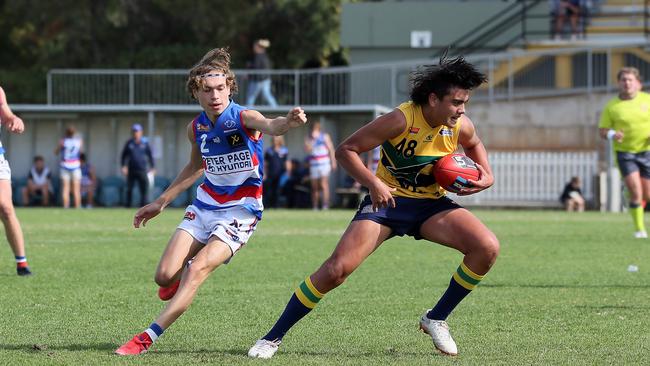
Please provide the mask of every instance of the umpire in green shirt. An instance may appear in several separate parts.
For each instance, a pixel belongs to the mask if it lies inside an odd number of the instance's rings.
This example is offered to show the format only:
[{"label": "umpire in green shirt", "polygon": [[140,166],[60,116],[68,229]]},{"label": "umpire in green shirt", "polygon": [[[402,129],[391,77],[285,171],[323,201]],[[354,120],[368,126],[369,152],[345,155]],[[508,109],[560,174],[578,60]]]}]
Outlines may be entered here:
[{"label": "umpire in green shirt", "polygon": [[635,238],[647,238],[643,215],[643,202],[650,202],[650,94],[641,91],[641,78],[638,69],[631,67],[624,67],[617,73],[619,92],[618,96],[610,100],[605,106],[602,112],[599,127],[600,136],[605,139],[613,140],[613,147],[621,174],[629,193],[629,208],[635,227]]}]

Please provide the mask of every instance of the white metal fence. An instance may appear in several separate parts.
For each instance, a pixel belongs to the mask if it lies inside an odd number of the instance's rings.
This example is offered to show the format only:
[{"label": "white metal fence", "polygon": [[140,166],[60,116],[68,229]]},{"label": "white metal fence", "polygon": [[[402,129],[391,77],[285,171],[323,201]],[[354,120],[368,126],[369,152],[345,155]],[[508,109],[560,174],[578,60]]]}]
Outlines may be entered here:
[{"label": "white metal fence", "polygon": [[[489,84],[475,91],[473,99],[490,101],[528,97],[589,92],[614,88],[611,67],[622,59],[617,49],[625,48],[634,50],[622,56],[625,65],[638,67],[650,82],[650,65],[646,60],[645,45],[635,45],[544,50],[540,51],[515,51],[472,56],[466,57],[488,76]],[[248,70],[235,70],[240,91],[235,100],[244,105],[252,76],[262,74],[271,75],[273,94],[280,105],[329,105],[374,104],[393,106],[408,98],[408,77],[411,70],[420,65],[435,63],[439,60],[423,59],[388,63],[381,63],[355,66],[301,70],[274,70],[259,72]],[[193,104],[185,89],[187,70],[103,70],[81,69],[54,69],[49,72],[47,78],[47,104]],[[557,67],[557,56],[567,56],[572,69],[571,80],[562,80],[558,86]]]},{"label": "white metal fence", "polygon": [[598,152],[491,152],[489,154],[490,162],[495,178],[495,183],[491,188],[474,195],[454,198],[462,203],[476,205],[525,206],[555,206],[560,204],[559,198],[565,186],[574,175],[580,177],[582,182],[582,190],[587,202],[593,204],[596,197],[595,177],[598,173]]}]

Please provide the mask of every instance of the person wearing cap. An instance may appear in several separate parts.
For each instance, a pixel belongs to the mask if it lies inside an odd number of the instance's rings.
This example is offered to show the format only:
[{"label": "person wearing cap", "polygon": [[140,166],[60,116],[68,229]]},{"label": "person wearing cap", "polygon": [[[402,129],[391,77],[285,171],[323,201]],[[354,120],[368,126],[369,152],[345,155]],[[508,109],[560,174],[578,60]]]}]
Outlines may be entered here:
[{"label": "person wearing cap", "polygon": [[270,41],[266,39],[257,39],[253,45],[253,56],[246,66],[250,69],[262,71],[260,72],[254,72],[249,78],[249,83],[247,93],[246,105],[250,106],[255,104],[256,98],[261,92],[268,105],[272,107],[276,107],[277,103],[271,91],[271,81],[270,74],[262,72],[265,70],[270,70],[272,66],[271,62],[265,50],[270,46]]},{"label": "person wearing cap", "polygon": [[121,158],[122,173],[127,177],[127,192],[125,206],[132,207],[132,194],[134,185],[137,181],[140,194],[140,206],[146,205],[149,184],[148,173],[155,173],[154,166],[154,162],[151,149],[147,139],[143,137],[143,128],[141,124],[137,123],[132,125],[132,138],[127,141],[122,151]]}]

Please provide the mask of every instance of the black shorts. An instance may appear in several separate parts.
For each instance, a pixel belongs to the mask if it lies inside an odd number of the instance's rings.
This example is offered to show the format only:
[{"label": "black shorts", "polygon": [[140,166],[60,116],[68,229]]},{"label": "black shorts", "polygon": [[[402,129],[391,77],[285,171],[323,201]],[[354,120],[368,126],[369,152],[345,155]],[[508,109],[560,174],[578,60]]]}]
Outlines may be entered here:
[{"label": "black shorts", "polygon": [[650,151],[645,151],[636,153],[617,151],[616,155],[618,166],[623,177],[625,177],[632,173],[639,171],[642,178],[650,179]]},{"label": "black shorts", "polygon": [[377,212],[373,212],[370,195],[366,195],[359,207],[352,221],[363,220],[370,220],[393,229],[390,237],[408,235],[413,237],[418,240],[422,238],[420,234],[420,227],[427,219],[438,213],[448,210],[462,208],[459,204],[448,198],[446,196],[438,199],[422,199],[399,197],[394,197],[396,205],[396,207],[381,208]]}]

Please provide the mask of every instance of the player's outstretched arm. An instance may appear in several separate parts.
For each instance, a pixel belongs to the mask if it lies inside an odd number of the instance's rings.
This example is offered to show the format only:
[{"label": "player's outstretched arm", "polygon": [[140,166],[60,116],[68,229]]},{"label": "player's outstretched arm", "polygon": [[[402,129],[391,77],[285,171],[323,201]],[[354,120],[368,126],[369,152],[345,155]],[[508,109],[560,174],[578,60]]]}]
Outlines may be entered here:
[{"label": "player's outstretched arm", "polygon": [[9,106],[4,90],[0,86],[0,121],[10,132],[15,133],[22,133],[24,130],[24,124],[22,119],[13,114]]},{"label": "player's outstretched arm", "polygon": [[486,189],[494,184],[494,179],[491,168],[488,161],[487,152],[482,142],[476,133],[475,128],[471,120],[465,115],[460,130],[459,143],[463,148],[466,155],[472,159],[477,165],[480,175],[478,181],[470,180],[472,187],[470,188],[464,188],[456,194],[460,195],[468,195],[476,193]]},{"label": "player's outstretched arm", "polygon": [[301,107],[295,107],[288,112],[286,116],[271,119],[265,118],[260,112],[253,110],[247,110],[242,113],[243,124],[247,128],[259,131],[266,134],[277,136],[285,134],[289,129],[299,127],[305,124],[307,121],[306,115],[304,111]]},{"label": "player's outstretched arm", "polygon": [[202,159],[201,154],[197,145],[194,141],[194,134],[191,123],[187,127],[188,139],[190,140],[192,148],[190,160],[177,176],[171,184],[157,199],[141,208],[137,211],[134,217],[133,224],[135,228],[139,228],[141,223],[144,227],[148,221],[156,216],[163,211],[166,206],[172,201],[182,192],[190,187],[201,175],[203,171]]}]

